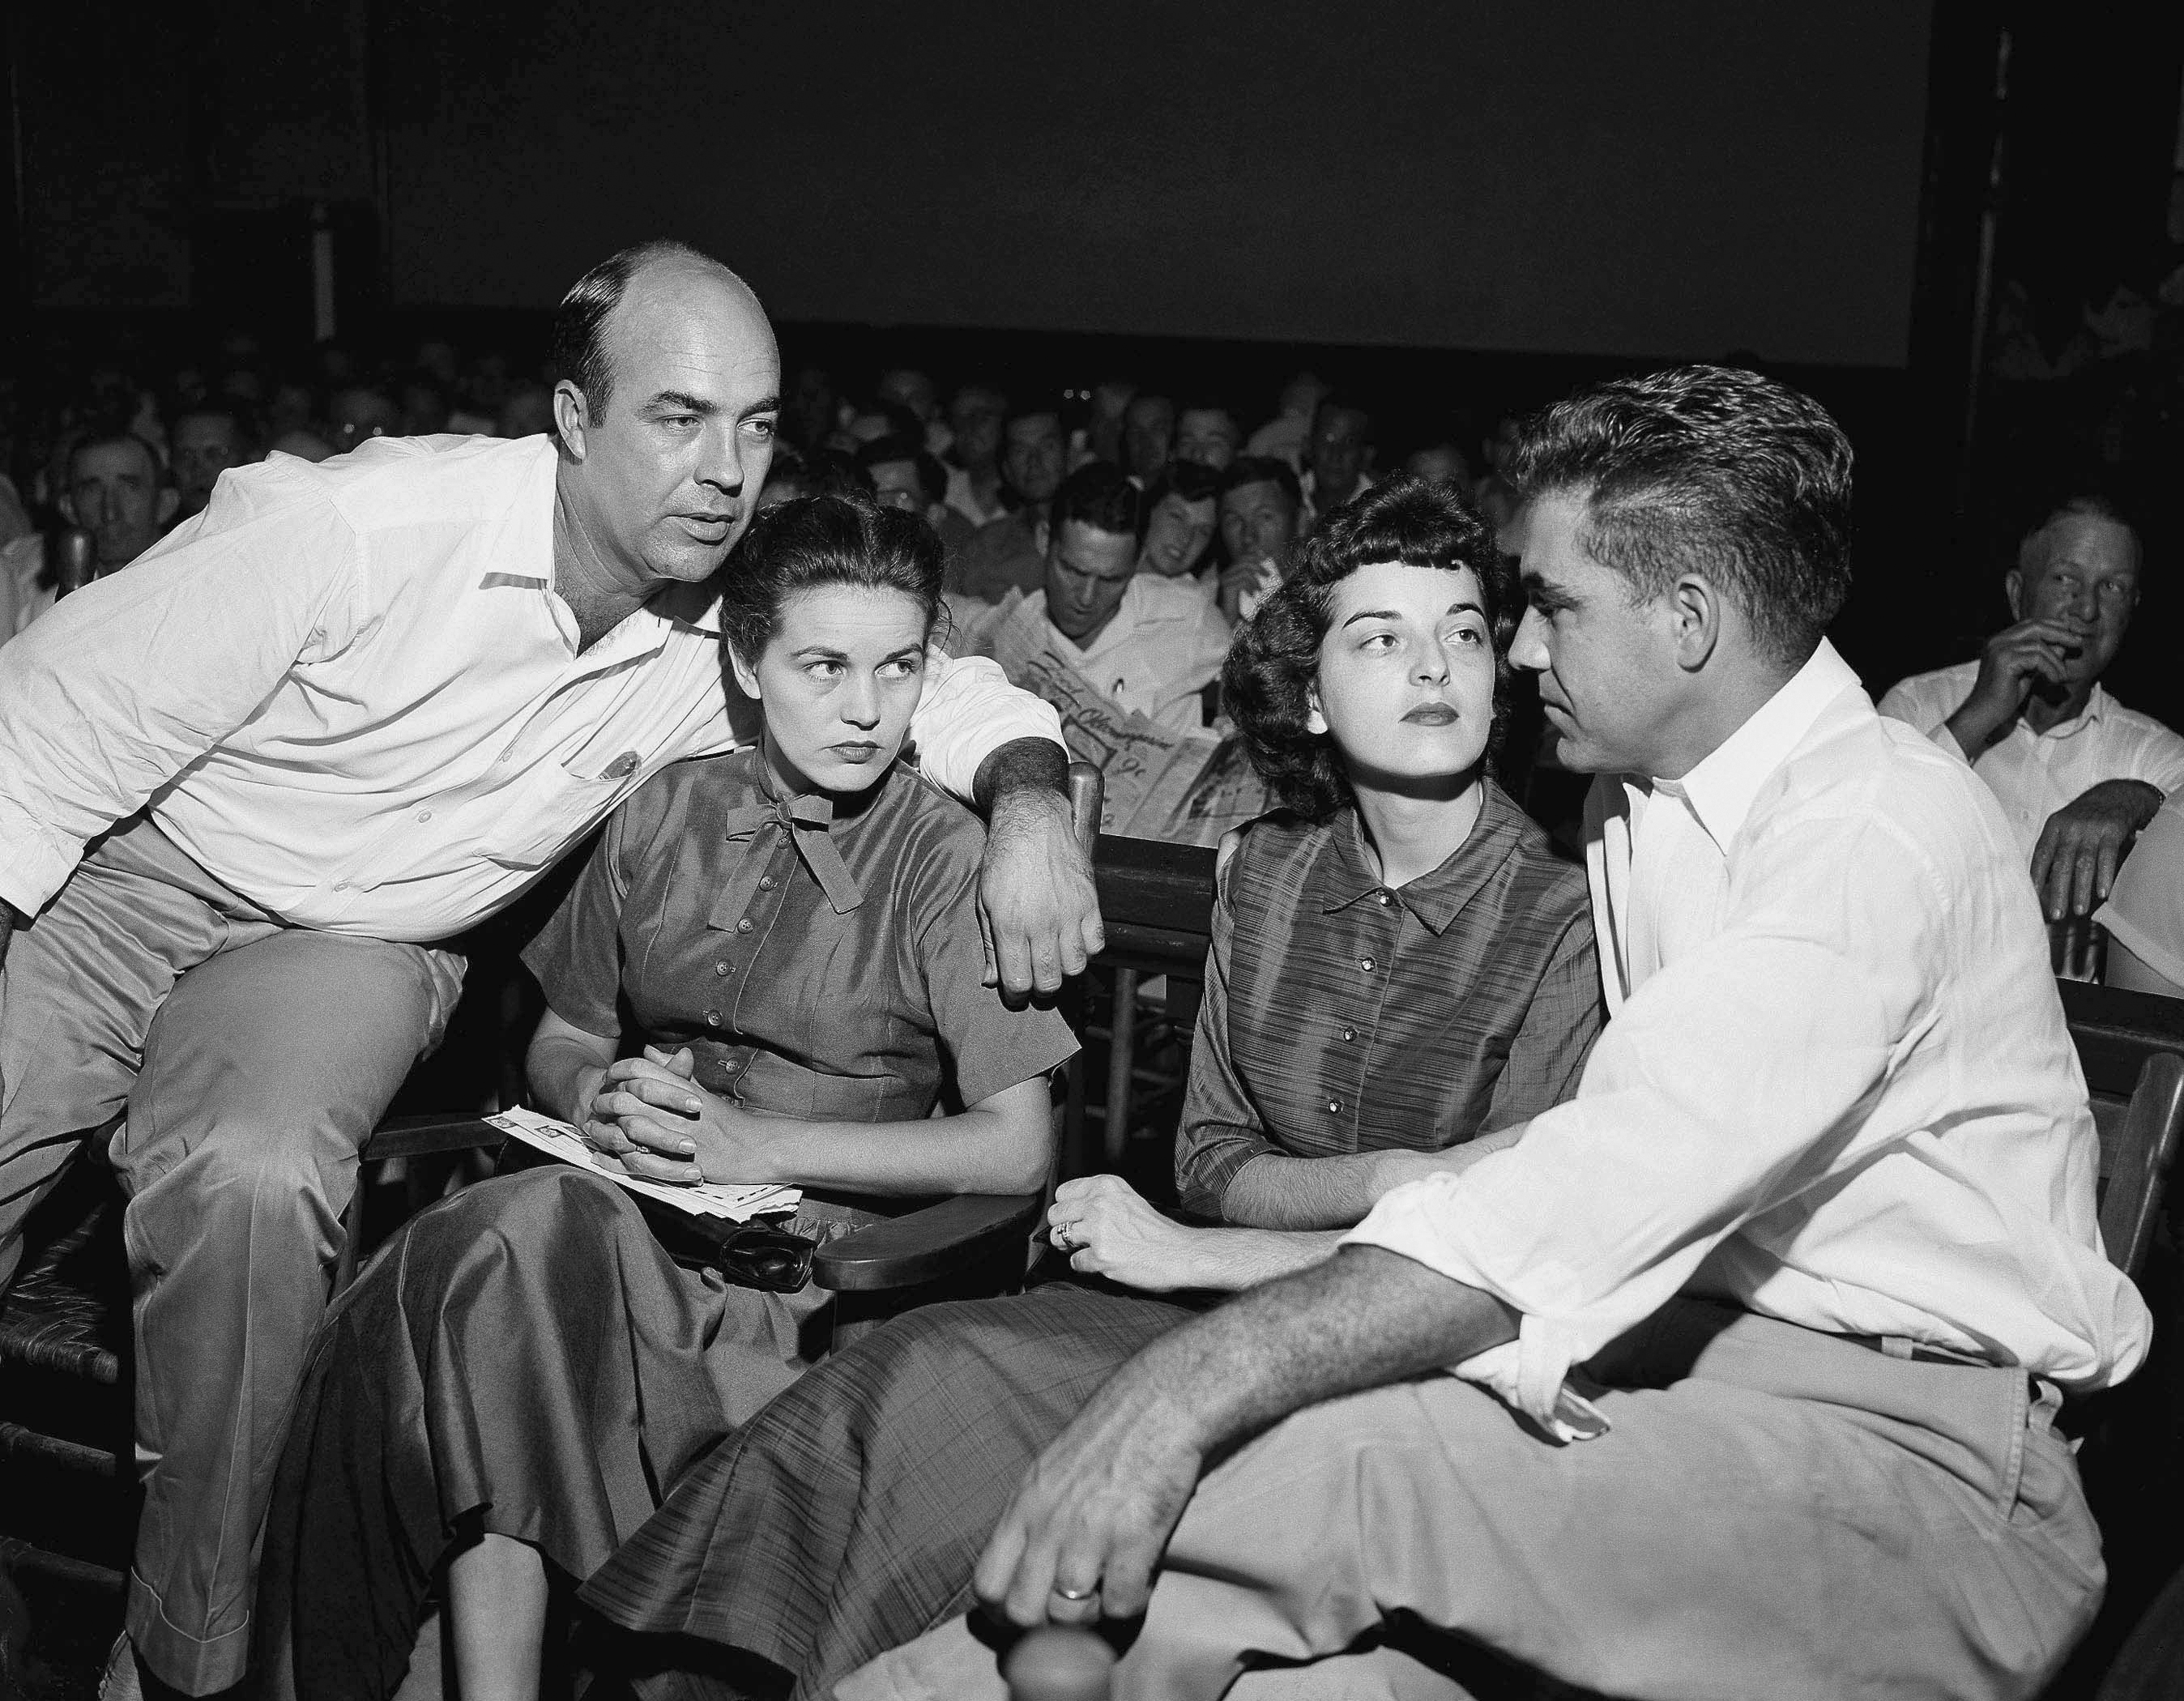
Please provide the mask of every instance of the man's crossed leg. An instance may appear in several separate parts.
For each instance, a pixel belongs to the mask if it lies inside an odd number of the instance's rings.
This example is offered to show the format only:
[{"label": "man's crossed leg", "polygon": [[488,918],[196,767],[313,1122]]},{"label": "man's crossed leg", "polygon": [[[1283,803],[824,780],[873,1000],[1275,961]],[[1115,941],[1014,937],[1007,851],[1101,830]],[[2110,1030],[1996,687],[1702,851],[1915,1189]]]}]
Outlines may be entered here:
[{"label": "man's crossed leg", "polygon": [[[1438,1376],[1325,1401],[1288,1417],[1205,1476],[1169,1541],[1140,1632],[1117,1670],[1116,1701],[1453,1697],[1464,1692],[1392,1650],[1344,1653],[1394,1620],[1471,1637],[1567,1682],[1635,1698],[1824,1698],[1871,1691],[1989,1698],[2031,1694],[2095,1611],[2103,1586],[2098,1542],[2067,1448],[2020,1371],[1903,1361],[1795,1326],[1678,1302],[1645,1349],[1597,1402],[1613,1426],[1605,1436],[1563,1447],[1546,1441],[1477,1387]],[[958,1618],[838,1685],[841,1701],[1005,1696],[993,1654]]]}]

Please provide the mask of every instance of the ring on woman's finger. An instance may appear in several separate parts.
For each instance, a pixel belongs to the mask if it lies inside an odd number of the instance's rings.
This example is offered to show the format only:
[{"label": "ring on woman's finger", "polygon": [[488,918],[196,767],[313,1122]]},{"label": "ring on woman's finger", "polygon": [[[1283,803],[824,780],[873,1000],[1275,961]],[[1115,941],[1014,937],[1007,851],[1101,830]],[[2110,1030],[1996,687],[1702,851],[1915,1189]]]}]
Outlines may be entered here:
[{"label": "ring on woman's finger", "polygon": [[1073,1603],[1079,1603],[1090,1599],[1097,1592],[1097,1584],[1081,1590],[1075,1590],[1066,1587],[1057,1582],[1052,1588],[1053,1594],[1061,1599]]}]

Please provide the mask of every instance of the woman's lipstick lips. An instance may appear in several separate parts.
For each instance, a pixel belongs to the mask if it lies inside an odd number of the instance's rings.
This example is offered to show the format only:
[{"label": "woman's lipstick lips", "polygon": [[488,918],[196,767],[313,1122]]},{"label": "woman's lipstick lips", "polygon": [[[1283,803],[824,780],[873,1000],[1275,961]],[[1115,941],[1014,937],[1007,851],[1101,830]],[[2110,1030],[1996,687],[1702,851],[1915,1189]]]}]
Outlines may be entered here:
[{"label": "woman's lipstick lips", "polygon": [[1452,724],[1460,718],[1457,710],[1447,703],[1436,702],[1419,704],[1402,717],[1405,722],[1425,725],[1440,726]]}]

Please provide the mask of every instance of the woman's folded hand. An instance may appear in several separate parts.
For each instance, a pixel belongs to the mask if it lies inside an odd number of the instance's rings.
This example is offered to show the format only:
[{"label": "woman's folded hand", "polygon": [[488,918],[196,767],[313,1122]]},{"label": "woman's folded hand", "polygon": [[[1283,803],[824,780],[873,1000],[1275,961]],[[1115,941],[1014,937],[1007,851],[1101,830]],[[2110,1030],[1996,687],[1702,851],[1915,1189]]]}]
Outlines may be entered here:
[{"label": "woman's folded hand", "polygon": [[794,1120],[753,1111],[696,1084],[690,1077],[690,1054],[687,1048],[670,1056],[649,1048],[644,1058],[619,1060],[610,1067],[593,1101],[584,1135],[597,1149],[617,1157],[629,1174],[669,1185],[691,1185],[704,1181],[746,1184],[791,1181],[776,1150],[784,1126],[794,1126]]},{"label": "woman's folded hand", "polygon": [[1072,1269],[1082,1273],[1100,1275],[1123,1285],[1150,1292],[1162,1292],[1200,1285],[1192,1254],[1201,1232],[1167,1219],[1118,1176],[1100,1174],[1062,1183],[1049,1211],[1050,1243],[1067,1254]]},{"label": "woman's folded hand", "polygon": [[[670,1156],[684,1156],[695,1150],[686,1127],[677,1136],[667,1131],[700,1113],[705,1090],[694,1086],[693,1055],[687,1047],[671,1054],[649,1046],[641,1058],[617,1059],[607,1066],[592,1092],[579,1123],[579,1131],[588,1144],[606,1155],[623,1157],[643,1146],[658,1151],[656,1142],[666,1142]],[[626,1124],[627,1119],[642,1116],[659,1125],[649,1140],[637,1142]]]}]

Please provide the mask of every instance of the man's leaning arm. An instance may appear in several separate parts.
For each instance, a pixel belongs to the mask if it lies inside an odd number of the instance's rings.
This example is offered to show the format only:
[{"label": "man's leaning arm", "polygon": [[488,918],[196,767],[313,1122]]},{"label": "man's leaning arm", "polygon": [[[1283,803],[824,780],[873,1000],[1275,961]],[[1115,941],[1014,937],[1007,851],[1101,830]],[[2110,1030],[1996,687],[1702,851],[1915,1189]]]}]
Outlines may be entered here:
[{"label": "man's leaning arm", "polygon": [[1058,713],[1041,698],[1010,685],[999,664],[982,657],[950,658],[936,648],[928,652],[927,684],[911,725],[925,775],[952,795],[989,812],[991,798],[981,794],[982,783],[1006,791],[1017,781],[1019,757],[995,770],[994,759],[1017,744],[1049,744],[1055,753],[1033,777],[1059,793],[1067,760]]},{"label": "man's leaning arm", "polygon": [[1062,746],[1039,737],[1017,737],[991,752],[978,768],[972,788],[974,803],[989,818],[988,848],[980,878],[980,916],[987,935],[989,973],[1012,998],[1056,992],[1065,977],[1081,973],[1088,959],[1105,947],[1093,876],[1074,836],[1067,792],[1067,753]]}]

